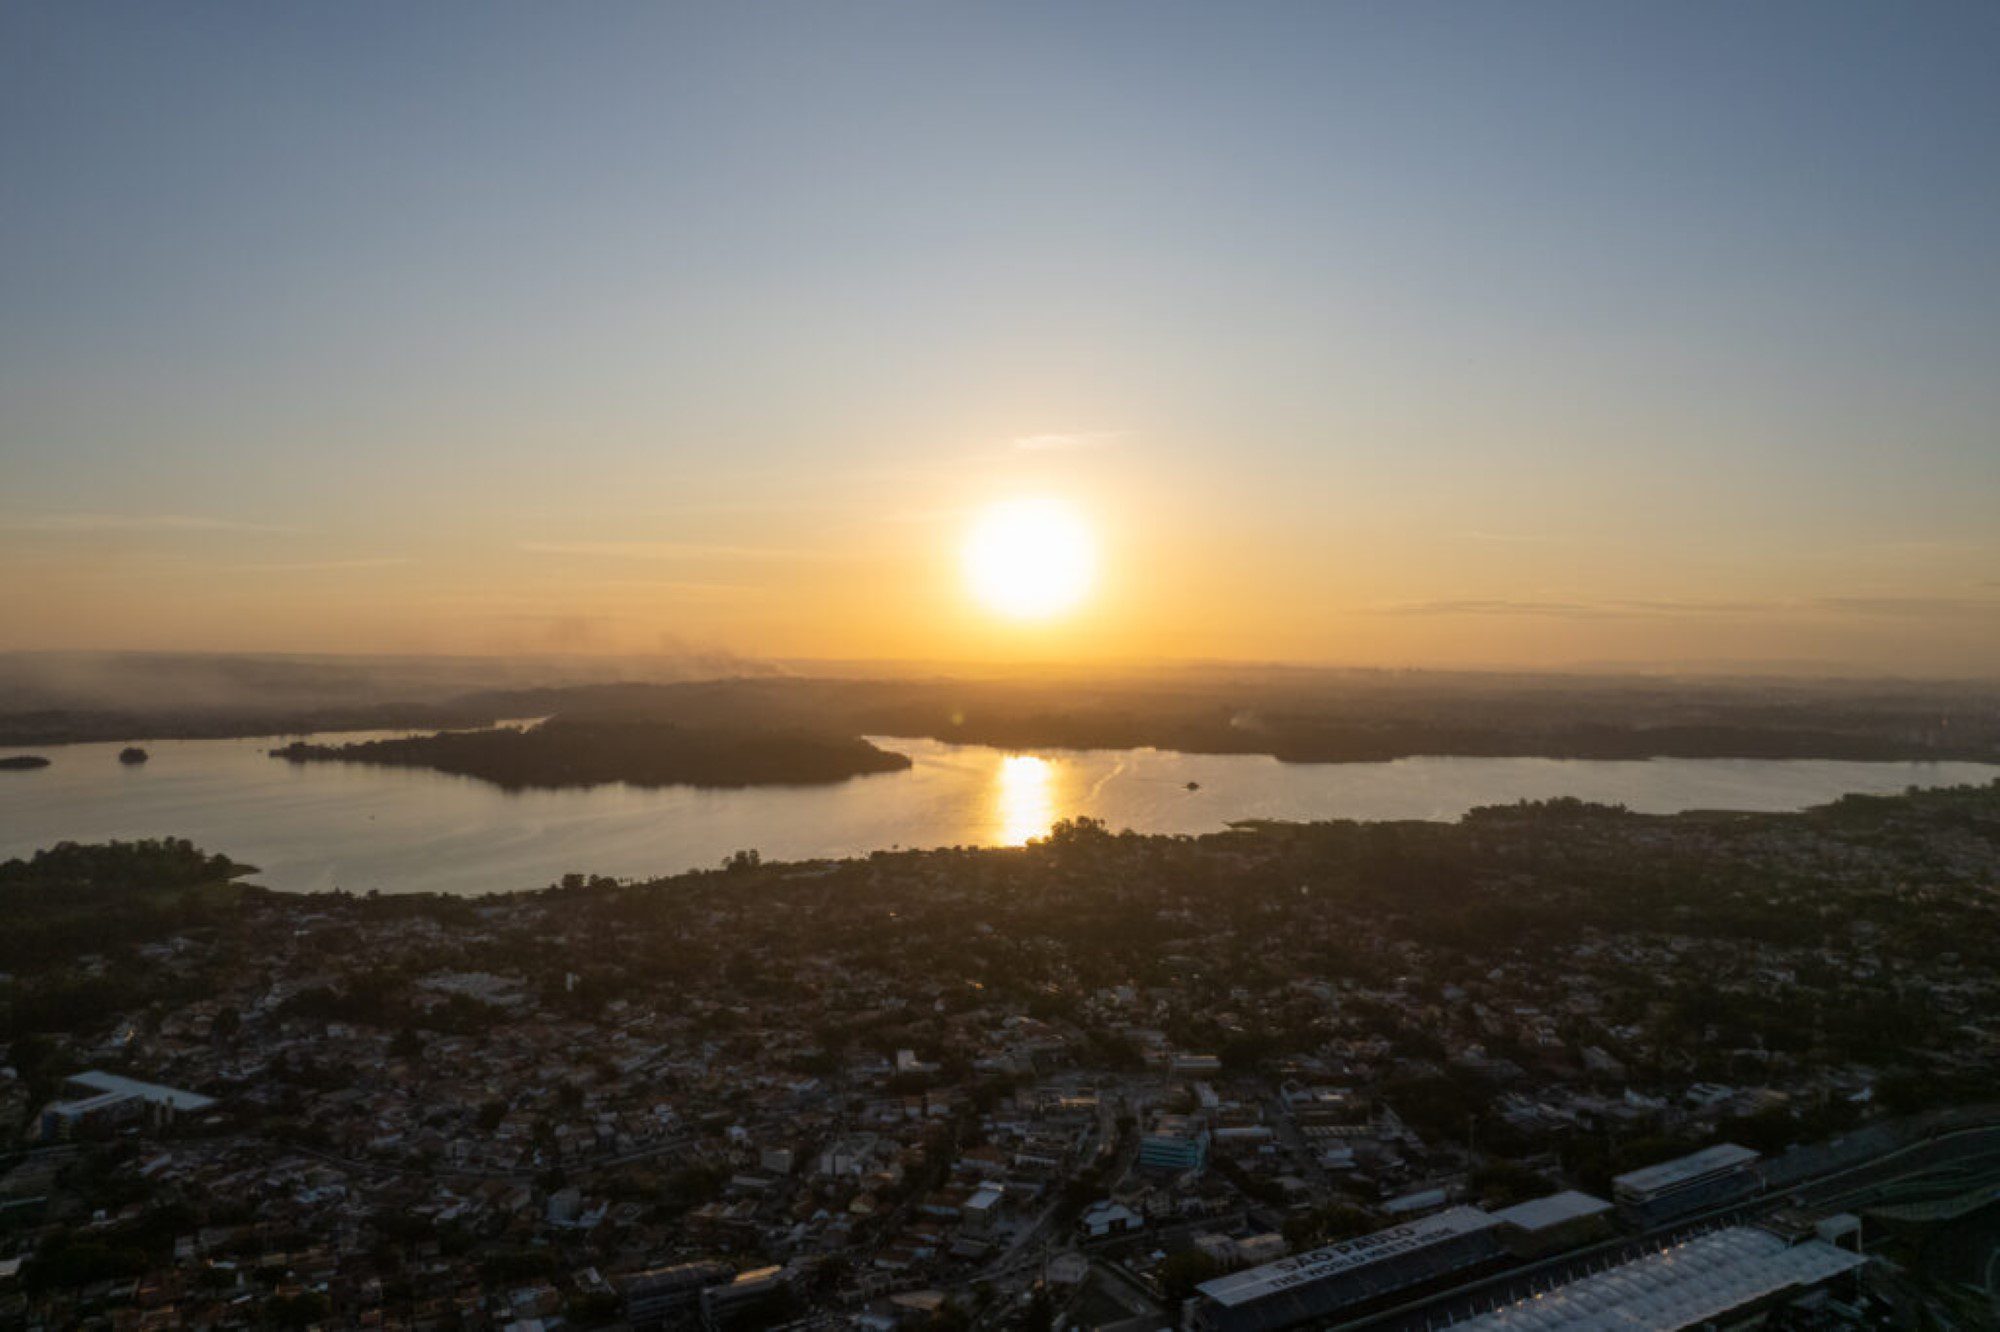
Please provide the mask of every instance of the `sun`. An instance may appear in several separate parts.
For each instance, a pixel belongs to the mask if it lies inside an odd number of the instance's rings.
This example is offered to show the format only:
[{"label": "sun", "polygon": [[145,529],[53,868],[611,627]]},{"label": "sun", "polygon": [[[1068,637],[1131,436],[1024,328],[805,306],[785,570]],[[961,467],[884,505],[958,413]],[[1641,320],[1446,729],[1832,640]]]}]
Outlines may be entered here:
[{"label": "sun", "polygon": [[969,586],[980,602],[996,613],[1022,620],[1048,619],[1074,609],[1091,590],[1096,570],[1096,549],[1089,526],[1071,507],[1054,499],[1020,499],[994,504],[978,515],[965,544],[964,563]]}]

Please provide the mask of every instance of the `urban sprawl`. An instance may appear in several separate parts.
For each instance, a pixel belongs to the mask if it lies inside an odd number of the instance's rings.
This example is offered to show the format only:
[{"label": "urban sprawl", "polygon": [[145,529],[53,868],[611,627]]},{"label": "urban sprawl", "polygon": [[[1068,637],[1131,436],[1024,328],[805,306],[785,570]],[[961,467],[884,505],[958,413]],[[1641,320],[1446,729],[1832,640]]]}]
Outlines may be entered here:
[{"label": "urban sprawl", "polygon": [[1257,825],[1199,838],[1140,837],[1072,820],[1024,849],[887,852],[852,861],[776,865],[745,852],[715,871],[638,885],[576,875],[543,891],[478,898],[271,894],[184,842],[60,848],[0,868],[8,1054],[0,1110],[16,1126],[0,1175],[0,1323],[30,1327],[797,1328],[1372,1328],[1981,1327],[2000,1317],[1987,1275],[2000,1232],[2000,786],[1846,801],[1804,814],[1643,816],[1565,801],[1477,811],[1457,823]]}]

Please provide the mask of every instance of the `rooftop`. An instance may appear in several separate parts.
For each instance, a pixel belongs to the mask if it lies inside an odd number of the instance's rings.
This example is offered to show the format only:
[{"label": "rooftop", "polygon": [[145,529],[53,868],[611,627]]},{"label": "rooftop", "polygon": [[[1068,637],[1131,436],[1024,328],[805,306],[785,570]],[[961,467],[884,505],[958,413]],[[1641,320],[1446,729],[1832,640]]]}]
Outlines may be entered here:
[{"label": "rooftop", "polygon": [[1453,1238],[1491,1228],[1496,1219],[1478,1208],[1461,1205],[1419,1220],[1202,1283],[1198,1289],[1206,1297],[1227,1306],[1240,1305]]},{"label": "rooftop", "polygon": [[1513,1225],[1526,1230],[1540,1230],[1610,1211],[1612,1204],[1600,1198],[1575,1190],[1567,1190],[1517,1204],[1492,1213],[1496,1223]]},{"label": "rooftop", "polygon": [[1458,1332],[1591,1332],[1642,1327],[1665,1332],[1697,1325],[1787,1288],[1813,1285],[1865,1263],[1865,1257],[1817,1240],[1789,1246],[1778,1236],[1749,1226],[1718,1230],[1457,1324]]},{"label": "rooftop", "polygon": [[1725,1143],[1673,1160],[1617,1176],[1613,1182],[1618,1191],[1644,1194],[1657,1192],[1721,1171],[1746,1165],[1759,1159],[1760,1153],[1743,1146]]},{"label": "rooftop", "polygon": [[97,1092],[136,1096],[150,1103],[169,1106],[178,1111],[197,1111],[216,1105],[215,1099],[199,1094],[95,1070],[76,1073],[67,1080],[70,1084]]}]

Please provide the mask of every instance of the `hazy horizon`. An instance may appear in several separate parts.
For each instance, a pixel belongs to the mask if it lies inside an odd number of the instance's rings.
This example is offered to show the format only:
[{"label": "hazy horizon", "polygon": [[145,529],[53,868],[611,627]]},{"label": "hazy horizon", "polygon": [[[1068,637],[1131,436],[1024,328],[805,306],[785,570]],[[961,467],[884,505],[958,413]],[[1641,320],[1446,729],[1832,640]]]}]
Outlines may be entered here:
[{"label": "hazy horizon", "polygon": [[[1191,5],[341,6],[24,4],[0,11],[0,454],[0,648],[994,663],[1236,662],[1394,669],[1600,670],[1992,678],[2000,674],[2000,154],[2000,10],[1988,5]],[[960,552],[996,504],[1058,500],[1083,552],[1011,613],[1007,580],[1046,543],[1017,533],[999,548],[999,592],[969,593]]]},{"label": "hazy horizon", "polygon": [[766,680],[802,685],[813,681],[955,683],[976,686],[1079,688],[1076,704],[1104,690],[1127,691],[1132,702],[1160,692],[1241,688],[1249,700],[1273,689],[1307,691],[1292,696],[1318,707],[1346,691],[1378,692],[1407,701],[1413,691],[1442,695],[1504,690],[1517,697],[1570,688],[1600,688],[1639,696],[1664,688],[1682,696],[1780,694],[1805,702],[1901,693],[1955,708],[1980,696],[1995,681],[1967,677],[1763,670],[1640,670],[1616,664],[1582,664],[1571,668],[1347,666],[1323,663],[1169,660],[1095,662],[895,661],[735,658],[692,654],[598,655],[430,655],[339,653],[235,653],[55,651],[0,651],[0,710],[20,718],[44,711],[140,715],[211,714],[284,717],[326,709],[395,708],[465,699],[493,690],[565,690],[598,685],[660,685]]}]

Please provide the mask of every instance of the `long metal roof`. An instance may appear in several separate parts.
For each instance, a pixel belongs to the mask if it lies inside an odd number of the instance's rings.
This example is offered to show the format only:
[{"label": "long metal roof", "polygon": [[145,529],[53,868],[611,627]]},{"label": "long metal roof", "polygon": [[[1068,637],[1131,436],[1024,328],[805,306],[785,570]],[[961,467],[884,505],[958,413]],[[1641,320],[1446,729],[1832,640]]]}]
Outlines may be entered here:
[{"label": "long metal roof", "polygon": [[1759,1152],[1739,1145],[1723,1143],[1689,1155],[1615,1177],[1614,1185],[1619,1191],[1643,1194],[1651,1194],[1720,1171],[1746,1165],[1759,1159]]},{"label": "long metal roof", "polygon": [[1203,1295],[1225,1306],[1236,1306],[1363,1267],[1440,1242],[1493,1227],[1496,1223],[1491,1215],[1475,1207],[1459,1206],[1407,1224],[1393,1227],[1202,1283],[1198,1288]]},{"label": "long metal roof", "polygon": [[1713,1232],[1454,1324],[1454,1332],[1663,1332],[1695,1326],[1788,1288],[1812,1286],[1866,1262],[1864,1257],[1819,1240],[1789,1245],[1780,1237],[1754,1227],[1735,1227]]}]

